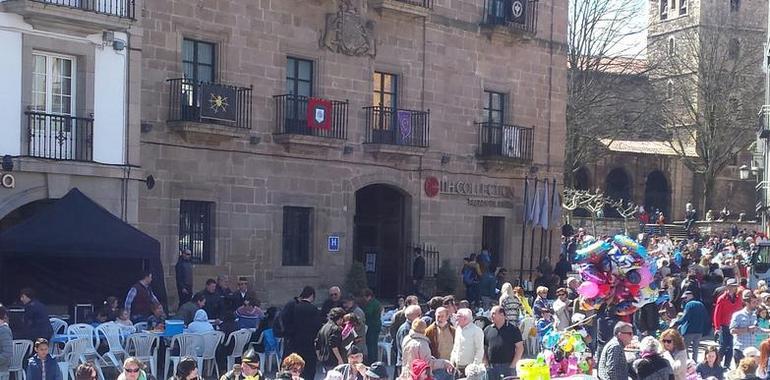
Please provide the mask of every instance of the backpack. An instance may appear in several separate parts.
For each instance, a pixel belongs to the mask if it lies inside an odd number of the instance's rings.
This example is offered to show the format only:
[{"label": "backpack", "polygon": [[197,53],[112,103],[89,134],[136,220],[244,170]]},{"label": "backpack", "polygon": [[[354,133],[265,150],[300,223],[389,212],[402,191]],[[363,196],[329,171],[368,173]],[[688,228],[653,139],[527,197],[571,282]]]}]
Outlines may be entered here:
[{"label": "backpack", "polygon": [[472,268],[467,266],[463,269],[462,273],[462,277],[463,283],[467,286],[472,285],[478,283],[478,277],[476,271]]}]

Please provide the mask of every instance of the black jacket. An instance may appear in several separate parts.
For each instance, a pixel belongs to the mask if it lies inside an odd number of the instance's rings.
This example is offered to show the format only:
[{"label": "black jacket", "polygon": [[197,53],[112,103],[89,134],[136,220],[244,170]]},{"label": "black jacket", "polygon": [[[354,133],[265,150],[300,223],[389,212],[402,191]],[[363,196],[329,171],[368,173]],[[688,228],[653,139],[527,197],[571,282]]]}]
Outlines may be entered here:
[{"label": "black jacket", "polygon": [[426,268],[426,264],[424,256],[417,256],[414,260],[413,265],[413,269],[412,278],[416,280],[421,280],[425,278]]},{"label": "black jacket", "polygon": [[185,260],[181,256],[175,266],[176,280],[177,289],[188,289],[188,294],[192,295],[193,290],[193,266],[190,260]]},{"label": "black jacket", "polygon": [[651,302],[644,305],[634,315],[634,322],[638,331],[653,333],[659,328],[659,310],[655,302]]},{"label": "black jacket", "polygon": [[314,354],[314,343],[320,327],[319,321],[321,320],[318,309],[310,302],[303,300],[299,300],[289,304],[281,314],[284,331],[284,336],[286,339],[286,352],[297,352],[302,356]]},{"label": "black jacket", "polygon": [[38,338],[50,339],[54,333],[48,316],[47,308],[39,300],[32,300],[24,306],[24,314],[23,318],[24,328],[18,338],[35,341]]}]

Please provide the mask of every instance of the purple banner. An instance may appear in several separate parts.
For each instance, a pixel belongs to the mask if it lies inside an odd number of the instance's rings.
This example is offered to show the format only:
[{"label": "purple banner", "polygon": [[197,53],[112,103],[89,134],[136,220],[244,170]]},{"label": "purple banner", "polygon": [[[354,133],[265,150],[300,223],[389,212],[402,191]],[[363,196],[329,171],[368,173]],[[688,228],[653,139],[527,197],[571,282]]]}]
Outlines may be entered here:
[{"label": "purple banner", "polygon": [[399,110],[397,113],[397,117],[401,139],[403,141],[407,141],[411,137],[412,133],[411,112],[407,111]]}]

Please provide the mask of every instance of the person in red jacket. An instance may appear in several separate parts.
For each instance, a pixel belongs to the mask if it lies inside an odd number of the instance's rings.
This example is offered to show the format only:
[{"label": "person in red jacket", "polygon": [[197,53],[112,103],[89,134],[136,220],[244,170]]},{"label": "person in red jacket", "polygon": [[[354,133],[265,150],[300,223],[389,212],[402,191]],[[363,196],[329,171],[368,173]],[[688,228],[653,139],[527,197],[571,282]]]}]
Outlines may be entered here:
[{"label": "person in red jacket", "polygon": [[732,359],[733,337],[729,330],[730,322],[733,314],[742,308],[741,300],[737,296],[738,284],[735,278],[728,278],[726,282],[727,291],[718,298],[716,302],[713,317],[713,324],[715,332],[718,332],[719,336],[720,353],[724,359],[724,366],[728,368]]}]

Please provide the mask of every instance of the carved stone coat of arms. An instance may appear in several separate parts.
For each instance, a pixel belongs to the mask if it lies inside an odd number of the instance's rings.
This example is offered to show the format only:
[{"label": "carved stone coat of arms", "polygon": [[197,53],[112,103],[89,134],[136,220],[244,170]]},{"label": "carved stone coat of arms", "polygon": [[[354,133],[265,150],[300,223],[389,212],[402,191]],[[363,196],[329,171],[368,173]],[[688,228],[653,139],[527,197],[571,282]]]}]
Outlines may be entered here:
[{"label": "carved stone coat of arms", "polygon": [[363,0],[338,0],[338,8],[336,13],[328,14],[326,20],[326,29],[322,40],[321,45],[335,52],[352,56],[369,56],[374,57],[376,53],[375,42],[373,36],[373,27],[364,17],[365,12]]}]

